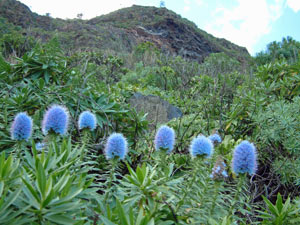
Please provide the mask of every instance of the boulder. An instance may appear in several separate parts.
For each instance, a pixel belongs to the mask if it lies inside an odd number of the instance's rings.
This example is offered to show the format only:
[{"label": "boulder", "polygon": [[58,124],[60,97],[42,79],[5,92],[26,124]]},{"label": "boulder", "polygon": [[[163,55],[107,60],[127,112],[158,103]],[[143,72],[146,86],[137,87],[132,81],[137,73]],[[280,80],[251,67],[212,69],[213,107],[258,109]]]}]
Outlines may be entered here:
[{"label": "boulder", "polygon": [[147,120],[150,121],[150,127],[152,127],[156,125],[157,124],[162,124],[166,123],[172,119],[181,117],[183,115],[181,110],[179,108],[172,105],[168,102],[162,99],[158,96],[153,95],[149,95],[145,96],[140,93],[136,93],[130,98],[129,102],[131,106],[135,108],[137,112],[141,112],[147,113]]}]

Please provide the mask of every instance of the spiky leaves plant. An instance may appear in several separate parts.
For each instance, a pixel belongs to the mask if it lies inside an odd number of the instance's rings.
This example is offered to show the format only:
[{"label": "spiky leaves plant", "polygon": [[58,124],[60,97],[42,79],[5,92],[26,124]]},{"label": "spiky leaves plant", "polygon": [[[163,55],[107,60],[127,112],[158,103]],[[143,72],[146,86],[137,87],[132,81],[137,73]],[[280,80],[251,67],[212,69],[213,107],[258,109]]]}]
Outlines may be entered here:
[{"label": "spiky leaves plant", "polygon": [[[92,113],[89,111],[83,111],[79,116],[78,123],[78,127],[81,131],[82,130],[83,135],[82,140],[83,145],[86,145],[89,141],[89,136],[91,131],[95,130],[97,125],[96,116]],[[82,158],[85,156],[83,155],[80,157]]]},{"label": "spiky leaves plant", "polygon": [[114,133],[109,136],[104,151],[106,158],[106,159],[110,160],[111,165],[110,176],[108,180],[107,181],[107,187],[104,199],[105,203],[106,202],[111,188],[112,183],[115,177],[115,170],[117,166],[119,160],[124,160],[126,155],[127,155],[128,149],[128,144],[126,139],[122,134],[118,133]]},{"label": "spiky leaves plant", "polygon": [[257,163],[256,150],[254,145],[248,141],[244,140],[234,149],[233,157],[232,162],[232,168],[233,172],[239,176],[239,179],[236,193],[235,194],[234,200],[229,211],[229,216],[235,215],[233,210],[237,202],[238,202],[239,196],[241,194],[243,186],[245,182],[247,174],[252,175],[254,175],[256,171],[257,167]]}]

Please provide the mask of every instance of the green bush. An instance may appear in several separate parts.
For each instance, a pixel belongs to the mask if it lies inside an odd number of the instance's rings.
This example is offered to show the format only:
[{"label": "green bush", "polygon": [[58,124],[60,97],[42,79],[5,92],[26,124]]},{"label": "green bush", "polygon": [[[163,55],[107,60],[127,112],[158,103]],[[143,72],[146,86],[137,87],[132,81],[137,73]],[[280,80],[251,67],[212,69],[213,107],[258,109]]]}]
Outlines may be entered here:
[{"label": "green bush", "polygon": [[256,126],[255,136],[257,143],[259,143],[262,150],[260,154],[262,158],[266,160],[270,158],[275,162],[272,164],[273,170],[280,175],[282,183],[287,183],[294,182],[299,176],[300,172],[299,168],[300,146],[300,125],[299,127],[300,119],[299,115],[300,113],[300,97],[295,97],[292,102],[283,101],[276,101],[267,106],[266,109],[260,110],[254,118]]}]

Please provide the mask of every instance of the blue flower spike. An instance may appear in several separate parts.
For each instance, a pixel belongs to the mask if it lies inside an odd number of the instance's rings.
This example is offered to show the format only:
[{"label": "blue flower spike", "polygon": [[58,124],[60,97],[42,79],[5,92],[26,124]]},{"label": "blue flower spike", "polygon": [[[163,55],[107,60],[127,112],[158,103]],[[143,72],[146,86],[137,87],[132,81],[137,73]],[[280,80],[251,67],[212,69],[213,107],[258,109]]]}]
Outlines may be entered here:
[{"label": "blue flower spike", "polygon": [[254,145],[248,141],[242,141],[235,149],[234,151],[232,163],[232,168],[235,174],[242,174],[249,173],[249,175],[254,175],[257,169],[257,161],[256,150]]},{"label": "blue flower spike", "polygon": [[58,105],[52,105],[47,111],[44,116],[42,124],[42,130],[44,135],[46,135],[50,132],[61,135],[65,135],[67,131],[69,122],[69,115],[68,111],[65,107]]},{"label": "blue flower spike", "polygon": [[169,155],[170,152],[171,153],[174,147],[175,141],[175,133],[173,129],[165,125],[164,125],[160,127],[157,132],[154,140],[155,148],[158,151],[162,149],[165,149]]},{"label": "blue flower spike", "polygon": [[46,144],[44,143],[38,142],[37,144],[36,142],[35,148],[36,146],[36,150],[43,150],[46,146]]},{"label": "blue flower spike", "polygon": [[26,112],[20,112],[22,113],[18,113],[15,117],[11,127],[11,138],[14,140],[20,141],[25,140],[27,141],[31,136],[32,134],[32,128],[33,124],[32,120],[30,116],[28,116]]},{"label": "blue flower spike", "polygon": [[118,133],[114,133],[110,135],[107,141],[104,152],[105,152],[105,155],[108,160],[113,159],[116,157],[118,157],[118,159],[124,160],[126,155],[127,155],[128,149],[128,144],[126,139],[122,134]]},{"label": "blue flower spike", "polygon": [[83,129],[90,129],[88,130],[93,131],[96,127],[96,116],[92,113],[89,111],[85,111],[80,114],[78,122],[78,126],[80,130]]},{"label": "blue flower spike", "polygon": [[215,163],[210,176],[213,180],[221,180],[221,181],[227,178],[228,176],[226,169],[226,164],[225,164],[223,159],[219,156]]},{"label": "blue flower spike", "polygon": [[221,137],[218,133],[215,133],[211,135],[208,137],[213,143],[221,143],[222,142],[222,138]]},{"label": "blue flower spike", "polygon": [[192,140],[190,147],[190,153],[193,158],[199,156],[211,157],[213,153],[214,149],[212,141],[206,137],[202,135],[199,135]]}]

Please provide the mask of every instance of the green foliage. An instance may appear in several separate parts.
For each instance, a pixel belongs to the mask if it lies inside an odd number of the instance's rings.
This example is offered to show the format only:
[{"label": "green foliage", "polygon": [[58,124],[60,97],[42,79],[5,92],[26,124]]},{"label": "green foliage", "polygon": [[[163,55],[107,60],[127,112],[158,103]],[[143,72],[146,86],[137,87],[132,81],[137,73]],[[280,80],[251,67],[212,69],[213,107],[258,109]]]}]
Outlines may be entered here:
[{"label": "green foliage", "polygon": [[264,110],[260,110],[254,120],[257,127],[255,134],[256,139],[260,144],[261,149],[265,150],[260,154],[263,159],[268,159],[271,155],[275,157],[273,165],[274,171],[280,175],[282,183],[287,183],[294,182],[299,176],[300,172],[299,168],[300,136],[299,124],[300,120],[299,116],[300,110],[299,103],[300,105],[300,97],[295,97],[292,102],[283,101],[276,101],[267,106]]},{"label": "green foliage", "polygon": [[211,54],[205,59],[203,64],[201,65],[203,69],[203,73],[212,77],[218,76],[218,75],[222,74],[223,76],[234,72],[242,70],[241,69],[241,64],[235,59],[234,59],[223,53],[214,53],[212,54]]},{"label": "green foliage", "polygon": [[282,39],[282,41],[280,42],[273,41],[267,45],[266,51],[262,51],[257,54],[255,58],[255,61],[257,65],[262,65],[267,64],[271,62],[275,62],[277,60],[284,60],[290,63],[294,63],[298,60],[300,47],[300,42],[293,39],[293,38],[289,36],[287,37]]},{"label": "green foliage", "polygon": [[1,190],[0,213],[0,218],[1,224],[37,224],[47,224],[51,223],[60,224],[74,224],[74,216],[78,222],[83,221],[87,217],[81,216],[84,202],[89,202],[89,199],[81,194],[90,186],[92,181],[87,176],[88,166],[84,169],[78,170],[83,164],[78,160],[80,156],[87,149],[81,148],[73,147],[69,138],[69,141],[65,140],[60,144],[53,142],[48,142],[49,148],[38,153],[33,142],[31,152],[25,151],[24,156],[21,161],[13,162],[16,155],[10,155],[5,161],[5,153],[2,152],[0,161],[1,163],[0,172],[1,176],[0,183]]},{"label": "green foliage", "polygon": [[[11,56],[11,55],[15,57],[22,57],[25,53],[29,51],[35,46],[35,42],[33,38],[29,36],[23,36],[20,32],[14,31],[12,31],[8,33],[4,32],[3,34],[0,30],[0,53],[6,58],[12,57]],[[1,20],[0,23],[1,25]]]},{"label": "green foliage", "polygon": [[[6,149],[7,152],[13,147],[9,135],[9,128],[11,123],[11,119],[17,112],[26,111],[32,116],[37,124],[40,124],[44,111],[53,103],[63,104],[68,107],[72,118],[77,117],[83,110],[92,110],[96,115],[99,127],[95,132],[93,139],[98,141],[110,130],[114,130],[127,133],[128,138],[135,142],[138,136],[142,134],[147,126],[147,122],[143,116],[138,114],[134,110],[130,110],[122,95],[128,95],[127,91],[120,92],[117,88],[111,89],[92,72],[81,75],[80,70],[88,71],[90,69],[78,65],[71,67],[67,64],[68,58],[62,55],[55,41],[45,46],[41,46],[34,49],[23,57],[17,64],[9,64],[0,57],[1,77],[0,87],[3,91],[1,94],[1,103],[0,110],[5,113],[0,115],[1,137],[1,144],[0,149]],[[108,71],[112,66],[121,64],[120,59],[110,58],[104,60],[108,66]],[[71,129],[72,134],[79,133],[76,122],[72,120]],[[37,137],[42,138],[40,131]],[[111,75],[107,74],[108,78]]]},{"label": "green foliage", "polygon": [[[257,89],[262,92],[266,95],[273,97],[277,99],[286,99],[291,100],[295,96],[299,96],[300,92],[300,75],[299,77],[300,69],[300,59],[296,64],[292,65],[282,62],[278,62],[267,64],[263,66],[258,67],[257,76],[258,80],[260,83]],[[270,100],[266,102],[266,104],[270,102]]]},{"label": "green foliage", "polygon": [[41,78],[46,81],[45,82],[47,86],[50,82],[58,84],[66,79],[64,78],[66,67],[66,62],[64,58],[56,40],[54,40],[44,46],[38,45],[31,51],[29,53],[25,53],[22,58],[18,59],[18,63],[14,67],[15,79],[29,78],[35,80]]},{"label": "green foliage", "polygon": [[[299,154],[299,85],[300,61],[292,53],[299,42],[288,39],[268,53],[264,53],[267,59],[255,58],[257,64],[264,64],[256,68],[244,68],[245,64],[223,53],[212,54],[200,64],[178,57],[165,56],[150,42],[139,44],[132,53],[125,54],[101,51],[66,53],[58,46],[76,35],[71,33],[64,36],[60,34],[47,44],[32,43],[28,37],[16,35],[11,31],[1,36],[0,79],[0,152],[0,224],[121,224],[234,224],[259,223],[257,216],[266,224],[281,224],[296,223],[299,212],[299,200],[292,200],[298,191],[300,169]],[[128,105],[128,98],[137,91],[147,94],[155,94],[177,106],[183,111],[184,116],[167,123],[176,130],[176,144],[174,154],[166,155],[153,149],[153,131],[147,130],[148,124],[145,114],[137,112]],[[218,181],[211,178],[210,173],[219,156],[228,166],[232,159],[232,150],[243,139],[254,140],[260,160],[258,174],[243,182],[232,173],[230,166],[225,167],[229,177]],[[46,109],[53,103],[65,105],[70,111],[69,137],[52,139],[42,135],[39,125]],[[190,141],[199,134],[209,135],[216,131],[221,134],[223,142],[215,146],[214,156],[209,159],[191,159],[188,153]],[[33,142],[18,144],[10,139],[9,129],[15,114],[25,110],[34,120],[34,133]],[[129,154],[125,162],[107,162],[102,153],[107,136],[113,132],[121,132],[128,138]],[[97,129],[85,136],[77,127],[77,117],[84,110],[91,110],[97,117]],[[284,204],[280,195],[275,204],[270,202],[279,189],[291,194]],[[256,204],[261,205],[262,192],[268,197],[264,199],[267,208],[255,211]],[[82,21],[69,21],[68,26],[85,27]],[[34,140],[47,144],[43,150],[36,150]],[[149,23],[160,21],[167,15],[157,14]],[[117,26],[131,27],[137,25],[134,20],[129,25],[125,20]],[[89,35],[81,37],[80,42],[89,39],[90,32],[85,32]],[[6,29],[6,23],[0,20],[0,28]],[[40,28],[33,28],[32,32],[41,32]],[[55,35],[49,31],[42,34],[50,36]],[[275,55],[273,59],[268,58],[271,54]],[[140,12],[130,12],[142,16]],[[122,12],[117,12],[122,20]]]},{"label": "green foliage", "polygon": [[278,192],[276,203],[272,204],[267,198],[263,196],[264,201],[267,207],[264,211],[258,211],[260,212],[260,216],[259,217],[263,219],[262,224],[279,225],[285,224],[287,225],[294,224],[298,224],[300,221],[299,216],[300,210],[295,201],[295,204],[292,204],[290,198],[288,198],[283,204],[283,201],[282,196]]}]

